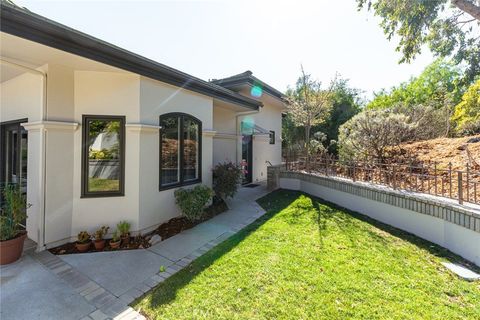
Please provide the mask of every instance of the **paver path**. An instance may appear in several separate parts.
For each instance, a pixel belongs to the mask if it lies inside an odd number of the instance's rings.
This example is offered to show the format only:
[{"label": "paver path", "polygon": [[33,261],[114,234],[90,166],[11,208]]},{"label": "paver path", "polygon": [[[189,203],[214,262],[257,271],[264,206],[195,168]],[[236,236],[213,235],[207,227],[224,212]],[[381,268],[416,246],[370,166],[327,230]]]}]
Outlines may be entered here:
[{"label": "paver path", "polygon": [[[254,221],[266,212],[254,201],[268,192],[264,184],[254,188],[241,188],[234,199],[228,201],[230,210],[194,227],[144,250],[92,253],[55,256],[46,251],[25,256],[17,263],[0,268],[1,276],[0,302],[2,306],[0,316],[1,320],[14,319],[121,319],[123,320],[145,318],[127,305],[131,302],[186,266],[196,258]],[[160,266],[165,266],[166,272],[159,272]],[[24,301],[34,301],[25,305]]]}]

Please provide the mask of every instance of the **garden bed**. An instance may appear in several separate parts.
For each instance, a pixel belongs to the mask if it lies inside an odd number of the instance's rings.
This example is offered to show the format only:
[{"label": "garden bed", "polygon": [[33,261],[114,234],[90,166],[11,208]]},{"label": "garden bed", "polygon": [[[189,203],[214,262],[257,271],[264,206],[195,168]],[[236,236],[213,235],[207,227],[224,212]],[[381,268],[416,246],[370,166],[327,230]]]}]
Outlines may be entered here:
[{"label": "garden bed", "polygon": [[[122,244],[119,248],[115,249],[111,248],[109,244],[110,239],[106,239],[105,249],[97,251],[92,243],[92,244],[87,252],[115,251],[122,250],[144,249],[150,247],[149,241],[153,235],[157,234],[161,237],[162,241],[175,235],[185,230],[192,228],[197,225],[212,218],[217,215],[222,213],[228,210],[228,207],[224,201],[217,201],[207,208],[205,209],[205,213],[202,218],[196,221],[191,221],[182,216],[173,218],[166,222],[161,224],[157,229],[144,235],[139,235],[135,237],[130,237],[129,244]],[[75,242],[71,242],[49,249],[50,253],[57,255],[69,254],[86,253],[84,252],[79,252],[75,246]]]}]

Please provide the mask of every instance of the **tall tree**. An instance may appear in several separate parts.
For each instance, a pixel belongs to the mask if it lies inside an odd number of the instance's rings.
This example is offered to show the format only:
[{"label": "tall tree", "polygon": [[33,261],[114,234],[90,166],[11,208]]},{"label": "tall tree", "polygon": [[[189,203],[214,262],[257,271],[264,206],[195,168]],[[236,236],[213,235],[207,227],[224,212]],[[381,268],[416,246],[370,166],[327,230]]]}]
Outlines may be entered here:
[{"label": "tall tree", "polygon": [[297,81],[295,88],[287,92],[288,115],[295,126],[304,128],[304,139],[306,154],[306,168],[309,169],[310,162],[311,140],[311,132],[312,126],[320,124],[326,120],[332,108],[333,93],[333,89],[335,85],[335,78],[327,89],[322,89],[321,82],[312,79],[311,74],[306,74],[302,65],[301,70],[301,75]]},{"label": "tall tree", "polygon": [[436,56],[445,57],[451,56],[456,63],[465,63],[468,67],[463,79],[466,84],[470,84],[480,73],[480,0],[356,0],[359,9],[366,8],[382,19],[380,25],[389,40],[395,35],[399,37],[399,43],[396,50],[402,53],[401,63],[413,60],[421,51],[422,47],[425,43]]},{"label": "tall tree", "polygon": [[336,154],[337,152],[337,143],[331,143],[332,141],[338,141],[338,135],[340,126],[358,113],[359,113],[363,105],[362,92],[361,90],[350,87],[348,79],[343,79],[339,77],[338,78],[333,89],[333,98],[332,109],[328,118],[328,119],[319,125],[315,126],[312,130],[316,132],[320,131],[326,134],[325,140],[323,140],[325,147],[329,146],[329,152]]}]

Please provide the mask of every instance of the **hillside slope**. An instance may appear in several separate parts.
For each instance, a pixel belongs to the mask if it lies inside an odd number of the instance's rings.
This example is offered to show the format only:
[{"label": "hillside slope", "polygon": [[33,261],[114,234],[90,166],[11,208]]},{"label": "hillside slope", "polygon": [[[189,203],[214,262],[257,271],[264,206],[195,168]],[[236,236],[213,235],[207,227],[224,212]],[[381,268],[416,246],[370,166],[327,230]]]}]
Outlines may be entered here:
[{"label": "hillside slope", "polygon": [[413,159],[426,163],[433,162],[437,162],[438,168],[447,168],[451,161],[453,170],[465,170],[467,164],[474,170],[480,170],[480,135],[473,136],[458,138],[440,138],[412,143],[402,144],[399,149],[395,150],[396,156]]}]

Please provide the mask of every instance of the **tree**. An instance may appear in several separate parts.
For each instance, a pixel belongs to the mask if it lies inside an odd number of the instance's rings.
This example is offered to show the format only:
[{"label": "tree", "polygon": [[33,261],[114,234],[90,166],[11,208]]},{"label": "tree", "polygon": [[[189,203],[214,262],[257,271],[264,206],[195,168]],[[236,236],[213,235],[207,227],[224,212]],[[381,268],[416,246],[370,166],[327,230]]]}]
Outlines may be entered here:
[{"label": "tree", "polygon": [[397,87],[394,87],[388,91],[383,90],[375,94],[374,99],[366,105],[370,109],[379,108],[390,108],[400,103],[410,106],[419,105],[429,105],[436,109],[440,109],[449,101],[454,104],[458,103],[460,100],[465,88],[461,83],[462,71],[451,62],[443,59],[438,59],[426,67],[418,77],[412,77],[409,81],[402,83]]},{"label": "tree", "polygon": [[455,112],[452,118],[453,121],[456,125],[456,132],[462,135],[467,135],[480,133],[480,78],[478,81],[468,88],[468,89],[463,96],[461,101],[455,108]]},{"label": "tree", "polygon": [[383,162],[385,159],[388,148],[395,146],[412,138],[415,128],[415,124],[409,123],[408,117],[402,114],[391,112],[387,110],[366,110],[355,116],[340,127],[339,138],[339,152],[342,159],[352,159],[366,157],[373,157]]},{"label": "tree", "polygon": [[330,112],[332,106],[333,90],[335,83],[335,79],[331,82],[330,87],[325,90],[322,89],[321,82],[312,79],[310,74],[306,74],[302,65],[301,70],[302,74],[297,81],[295,89],[288,90],[287,95],[288,115],[295,126],[304,128],[304,139],[306,154],[306,168],[309,169],[310,159],[310,150],[311,130],[312,126],[320,124],[326,120]]},{"label": "tree", "polygon": [[332,109],[328,118],[328,119],[319,125],[313,127],[312,131],[320,131],[326,134],[326,137],[322,141],[325,147],[329,146],[329,152],[336,154],[337,152],[337,144],[331,141],[337,142],[338,138],[339,127],[355,115],[361,111],[362,104],[363,102],[361,97],[362,91],[358,89],[350,87],[347,79],[338,78],[333,89],[333,100]]},{"label": "tree", "polygon": [[400,63],[412,61],[421,51],[422,47],[425,43],[435,55],[441,57],[453,57],[455,64],[464,63],[468,66],[463,80],[466,84],[470,84],[480,72],[480,38],[479,34],[480,22],[480,2],[476,0],[430,0],[426,1],[412,0],[356,0],[359,10],[365,7],[381,18],[380,24],[389,41],[395,35],[399,37],[399,43],[396,50],[403,54]]}]

